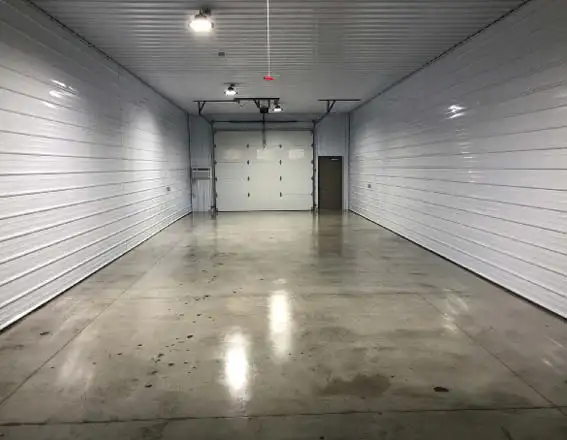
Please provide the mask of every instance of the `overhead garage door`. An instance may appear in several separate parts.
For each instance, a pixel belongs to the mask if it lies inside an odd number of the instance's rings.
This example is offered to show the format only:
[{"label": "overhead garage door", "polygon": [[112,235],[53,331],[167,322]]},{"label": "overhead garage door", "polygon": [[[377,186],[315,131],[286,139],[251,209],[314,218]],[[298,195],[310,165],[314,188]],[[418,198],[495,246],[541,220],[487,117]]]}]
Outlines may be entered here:
[{"label": "overhead garage door", "polygon": [[263,145],[263,137],[261,131],[222,131],[215,134],[215,168],[217,207],[219,211],[295,210],[310,210],[313,205],[313,161],[312,133],[308,131],[266,131],[266,145]]}]

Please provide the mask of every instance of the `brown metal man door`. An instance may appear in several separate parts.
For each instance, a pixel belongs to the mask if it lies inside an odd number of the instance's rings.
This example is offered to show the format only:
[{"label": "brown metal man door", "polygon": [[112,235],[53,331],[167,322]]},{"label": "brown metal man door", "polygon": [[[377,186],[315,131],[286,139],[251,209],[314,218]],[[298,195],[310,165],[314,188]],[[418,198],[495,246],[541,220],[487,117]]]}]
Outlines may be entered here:
[{"label": "brown metal man door", "polygon": [[318,159],[318,205],[320,210],[342,210],[342,173],[343,169],[341,156],[320,156]]}]

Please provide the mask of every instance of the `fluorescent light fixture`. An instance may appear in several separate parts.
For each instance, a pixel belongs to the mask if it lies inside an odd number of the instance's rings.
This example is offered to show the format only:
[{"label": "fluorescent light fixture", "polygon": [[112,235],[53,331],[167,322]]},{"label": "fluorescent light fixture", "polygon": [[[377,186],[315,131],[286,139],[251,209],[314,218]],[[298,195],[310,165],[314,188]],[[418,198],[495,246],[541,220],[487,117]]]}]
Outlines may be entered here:
[{"label": "fluorescent light fixture", "polygon": [[194,31],[198,33],[207,33],[211,31],[213,27],[213,24],[209,16],[211,11],[207,10],[202,10],[192,18],[188,26]]},{"label": "fluorescent light fixture", "polygon": [[273,108],[273,112],[276,113],[278,113],[283,111],[283,108],[278,104],[276,104]]},{"label": "fluorescent light fixture", "polygon": [[463,112],[459,112],[461,113],[454,113],[453,115],[449,116],[449,119],[453,119],[455,118],[462,117],[465,113]]},{"label": "fluorescent light fixture", "polygon": [[234,84],[230,84],[225,91],[225,95],[230,96],[234,96],[238,94],[237,90],[236,89]]}]

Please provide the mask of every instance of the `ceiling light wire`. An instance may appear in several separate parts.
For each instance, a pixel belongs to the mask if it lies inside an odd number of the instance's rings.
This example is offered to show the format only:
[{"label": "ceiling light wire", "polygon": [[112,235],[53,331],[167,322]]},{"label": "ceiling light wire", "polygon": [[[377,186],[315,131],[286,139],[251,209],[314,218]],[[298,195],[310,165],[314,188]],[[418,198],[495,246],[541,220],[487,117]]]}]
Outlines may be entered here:
[{"label": "ceiling light wire", "polygon": [[268,72],[268,76],[271,77],[272,76],[271,67],[271,50],[270,29],[270,0],[266,0],[267,16],[267,33],[266,31],[267,39],[267,52]]}]

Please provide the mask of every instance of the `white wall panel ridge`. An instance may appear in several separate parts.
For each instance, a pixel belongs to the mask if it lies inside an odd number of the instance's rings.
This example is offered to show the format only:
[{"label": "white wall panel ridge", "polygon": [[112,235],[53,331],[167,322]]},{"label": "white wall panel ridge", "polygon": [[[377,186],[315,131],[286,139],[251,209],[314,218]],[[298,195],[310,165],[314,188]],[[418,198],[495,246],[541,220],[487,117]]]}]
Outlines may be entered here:
[{"label": "white wall panel ridge", "polygon": [[350,170],[350,206],[352,210],[460,264],[567,318],[567,50],[567,3],[563,0],[534,0],[439,60],[355,111],[351,119]]},{"label": "white wall panel ridge", "polygon": [[55,296],[189,212],[191,208],[187,122],[185,113],[34,8],[18,0],[2,0],[0,4],[0,328],[4,327]]}]

